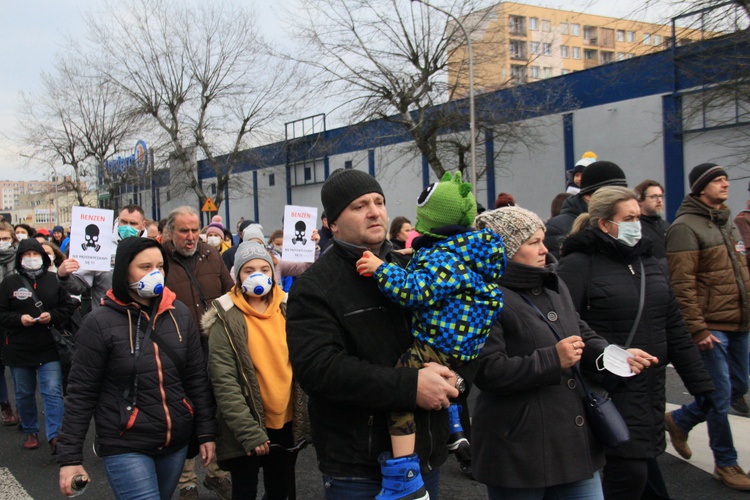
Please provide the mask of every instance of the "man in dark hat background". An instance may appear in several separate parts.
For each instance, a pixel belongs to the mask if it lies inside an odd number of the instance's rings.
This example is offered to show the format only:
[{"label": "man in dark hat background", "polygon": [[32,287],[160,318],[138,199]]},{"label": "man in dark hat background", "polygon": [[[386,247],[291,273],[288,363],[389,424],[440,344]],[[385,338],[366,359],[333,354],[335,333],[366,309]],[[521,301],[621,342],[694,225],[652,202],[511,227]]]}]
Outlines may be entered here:
[{"label": "man in dark hat background", "polygon": [[[746,203],[746,208],[740,211],[734,220],[734,222],[740,232],[743,244],[746,251],[746,258],[750,267],[750,253],[747,252],[747,248],[750,244],[750,196],[749,197]],[[750,183],[748,184],[748,192],[750,194]]]},{"label": "man in dark hat background", "polygon": [[548,220],[546,224],[546,230],[544,244],[555,258],[559,258],[559,251],[562,240],[570,231],[576,218],[581,214],[588,211],[588,199],[600,188],[606,186],[620,186],[627,187],[627,181],[624,173],[620,167],[614,163],[607,161],[595,161],[586,167],[583,171],[581,180],[580,191],[566,200],[563,204],[560,214]]},{"label": "man in dark hat background", "polygon": [[448,407],[448,398],[458,396],[458,390],[445,381],[452,374],[446,366],[430,365],[421,369],[395,368],[396,361],[413,341],[404,311],[381,294],[375,280],[357,274],[356,263],[368,249],[382,260],[403,264],[403,256],[394,252],[387,238],[388,220],[383,191],[379,183],[367,173],[353,169],[341,169],[332,173],[322,187],[321,197],[333,238],[328,249],[292,286],[289,297],[287,315],[287,337],[293,369],[303,389],[309,396],[309,410],[318,463],[326,485],[326,496],[332,498],[373,498],[380,492],[382,476],[378,456],[392,449],[387,424],[389,411],[414,411],[417,426],[416,451],[420,457],[424,482],[433,498],[437,498],[440,465],[447,459],[448,420],[446,411],[428,411]]},{"label": "man in dark hat background", "polygon": [[675,449],[686,460],[693,455],[687,442],[688,434],[696,424],[706,421],[715,464],[714,477],[733,489],[750,491],[750,480],[739,465],[728,416],[731,402],[742,399],[748,388],[748,331],[750,327],[750,312],[748,304],[748,292],[750,288],[750,275],[740,234],[732,223],[730,210],[724,203],[728,198],[729,180],[726,172],[719,164],[705,163],[693,168],[689,175],[690,193],[686,195],[667,234],[667,257],[673,288],[688,329],[702,356],[716,388],[712,396],[713,407],[706,412],[706,406],[693,402],[665,415],[665,424]]}]

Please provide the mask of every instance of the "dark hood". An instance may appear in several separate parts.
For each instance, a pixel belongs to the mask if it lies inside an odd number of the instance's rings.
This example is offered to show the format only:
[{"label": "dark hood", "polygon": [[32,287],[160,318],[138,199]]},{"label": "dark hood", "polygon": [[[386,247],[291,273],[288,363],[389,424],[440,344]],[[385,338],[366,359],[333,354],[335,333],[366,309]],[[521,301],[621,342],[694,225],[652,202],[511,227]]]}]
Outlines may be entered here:
[{"label": "dark hood", "polygon": [[41,255],[43,262],[43,270],[46,272],[51,263],[49,257],[41,244],[34,238],[27,238],[19,243],[15,258],[16,269],[20,271],[22,270],[21,262],[23,254],[28,251],[36,251]]},{"label": "dark hood", "polygon": [[155,247],[159,249],[162,255],[164,262],[164,268],[165,282],[168,275],[168,261],[166,252],[159,243],[152,239],[139,237],[130,237],[120,241],[117,248],[114,268],[112,274],[112,289],[114,297],[123,303],[129,303],[133,300],[129,293],[129,284],[127,274],[129,265],[137,254],[149,248]]},{"label": "dark hood", "polygon": [[570,197],[565,200],[561,209],[560,215],[565,214],[571,214],[574,218],[579,215],[588,211],[588,206],[579,193]]},{"label": "dark hood", "polygon": [[707,218],[715,223],[719,226],[726,224],[730,217],[730,212],[729,208],[722,204],[721,209],[713,209],[704,204],[696,197],[691,194],[687,194],[684,199],[676,214],[676,217],[689,214],[698,215]]}]

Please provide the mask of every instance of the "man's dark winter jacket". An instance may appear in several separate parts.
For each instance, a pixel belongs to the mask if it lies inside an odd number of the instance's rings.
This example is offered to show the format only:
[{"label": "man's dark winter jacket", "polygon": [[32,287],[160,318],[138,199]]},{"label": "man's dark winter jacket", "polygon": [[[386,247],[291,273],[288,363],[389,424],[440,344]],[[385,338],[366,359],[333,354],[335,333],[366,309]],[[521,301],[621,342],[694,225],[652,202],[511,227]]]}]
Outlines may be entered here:
[{"label": "man's dark winter jacket", "polygon": [[576,218],[581,214],[588,211],[587,203],[583,199],[581,195],[577,194],[566,199],[562,206],[560,214],[548,220],[546,224],[546,228],[544,244],[552,255],[556,258],[559,258],[560,252],[560,247],[564,239],[570,231]]},{"label": "man's dark winter jacket", "polygon": [[[333,476],[360,477],[379,479],[381,475],[378,455],[392,449],[387,424],[389,411],[415,411],[417,433],[416,446],[423,472],[439,466],[447,459],[446,443],[448,435],[447,412],[428,412],[416,408],[418,370],[394,367],[398,359],[413,343],[405,312],[381,294],[374,279],[359,276],[355,265],[365,249],[348,246],[334,239],[329,248],[292,286],[288,302],[287,319],[287,337],[292,365],[297,379],[309,398],[309,412],[320,471]],[[390,243],[385,241],[380,258],[388,262],[400,261],[401,255],[390,252]]]},{"label": "man's dark winter jacket", "polygon": [[706,393],[713,390],[711,379],[704,367],[700,354],[687,331],[669,282],[651,252],[651,241],[643,240],[634,247],[627,247],[598,229],[588,229],[567,237],[564,243],[558,273],[568,286],[575,306],[582,320],[610,343],[625,345],[638,310],[641,275],[639,261],[643,262],[646,278],[644,310],[630,347],[639,348],[658,358],[659,362],[637,375],[627,378],[611,376],[597,377],[610,392],[612,399],[628,425],[632,441],[606,453],[627,458],[654,458],[665,450],[665,434],[663,422],[666,401],[665,390],[666,366],[672,363],[689,392],[694,395]]},{"label": "man's dark winter jacket", "polygon": [[[7,335],[3,340],[3,363],[7,366],[35,366],[60,360],[49,327],[53,325],[59,327],[67,322],[73,313],[76,306],[67,291],[60,287],[54,273],[45,272],[36,278],[29,275],[22,269],[21,262],[24,253],[32,249],[42,255],[43,269],[48,269],[50,260],[43,248],[34,238],[21,241],[16,256],[16,272],[9,274],[0,285],[0,322],[3,326]],[[49,324],[36,323],[32,326],[24,327],[20,319],[25,313],[35,319],[42,313],[35,305],[31,292],[20,276],[25,278],[43,304],[43,310],[50,313],[52,319]]]},{"label": "man's dark winter jacket", "polygon": [[[154,455],[171,453],[188,444],[194,428],[200,442],[214,441],[216,433],[215,409],[197,327],[185,305],[175,300],[172,292],[165,287],[157,314],[152,318],[135,303],[125,304],[116,300],[111,290],[102,306],[88,315],[80,328],[76,338],[77,346],[70,375],[64,417],[57,447],[57,461],[62,464],[80,463],[83,458],[83,445],[92,415],[95,421],[99,457],[134,452]],[[155,334],[176,353],[180,369],[171,356],[152,342]],[[136,354],[138,345],[138,388],[134,394]],[[149,339],[144,340],[147,329],[153,325],[154,330]]]},{"label": "man's dark winter jacket", "polygon": [[642,233],[642,237],[649,240],[653,243],[652,250],[653,256],[657,259],[668,276],[668,266],[666,252],[666,235],[670,226],[668,222],[658,215],[650,216],[641,214],[640,218]]}]

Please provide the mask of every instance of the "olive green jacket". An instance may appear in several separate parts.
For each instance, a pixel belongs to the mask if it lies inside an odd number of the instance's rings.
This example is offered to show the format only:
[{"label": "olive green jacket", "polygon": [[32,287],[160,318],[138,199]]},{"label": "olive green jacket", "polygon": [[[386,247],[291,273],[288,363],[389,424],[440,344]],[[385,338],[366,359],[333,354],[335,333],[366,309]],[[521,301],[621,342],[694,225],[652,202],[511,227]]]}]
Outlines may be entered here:
[{"label": "olive green jacket", "polygon": [[[209,338],[209,368],[217,406],[218,433],[216,443],[216,454],[219,462],[246,455],[268,440],[265,425],[265,415],[258,382],[247,344],[247,328],[243,313],[234,305],[228,293],[213,302],[201,321],[202,330]],[[293,431],[295,444],[304,439],[310,441],[309,422],[307,414],[307,398],[295,380],[292,393],[293,403]],[[286,314],[286,303],[281,310]]]}]

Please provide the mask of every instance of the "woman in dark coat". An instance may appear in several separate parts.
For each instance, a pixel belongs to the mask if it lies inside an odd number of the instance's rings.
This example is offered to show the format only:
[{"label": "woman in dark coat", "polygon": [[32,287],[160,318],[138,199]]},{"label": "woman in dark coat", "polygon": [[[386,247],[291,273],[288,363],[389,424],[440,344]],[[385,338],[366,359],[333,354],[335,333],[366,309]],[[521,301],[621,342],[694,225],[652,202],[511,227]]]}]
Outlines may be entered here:
[{"label": "woman in dark coat", "polygon": [[58,447],[59,483],[63,495],[71,495],[71,482],[75,475],[84,474],[82,450],[92,415],[96,425],[96,447],[98,456],[102,458],[109,483],[117,498],[171,498],[183,468],[189,442],[195,432],[205,467],[213,458],[216,432],[215,409],[197,327],[185,305],[175,300],[175,294],[163,285],[168,266],[165,252],[156,241],[145,238],[127,238],[120,241],[117,250],[111,288],[107,293],[102,306],[88,315],[77,333],[77,346],[69,379],[68,393]]},{"label": "woman in dark coat", "polygon": [[[46,438],[54,455],[63,413],[62,370],[59,356],[49,327],[64,325],[73,313],[75,306],[69,294],[59,286],[56,275],[47,271],[50,264],[49,258],[37,239],[30,238],[21,242],[15,255],[15,267],[17,272],[9,274],[0,285],[0,323],[5,329],[6,336],[3,345],[3,363],[10,368],[13,376],[16,402],[25,436],[24,447],[30,451],[39,447],[39,429],[36,398],[37,384],[43,401]],[[35,303],[41,301],[40,307]]]},{"label": "woman in dark coat", "polygon": [[[509,261],[504,274],[498,281],[504,297],[503,313],[495,324],[478,360],[479,368],[474,382],[481,390],[474,413],[472,449],[473,471],[478,481],[487,484],[489,499],[542,498],[603,498],[599,473],[604,464],[602,448],[595,440],[586,421],[580,388],[571,367],[578,362],[591,367],[608,344],[578,318],[565,285],[556,275],[554,258],[549,256],[543,243],[545,226],[534,213],[519,207],[507,207],[485,212],[476,218],[476,228],[490,228],[502,236]],[[648,354],[635,348],[630,364],[636,373],[649,365]],[[528,300],[554,325],[561,341]]]},{"label": "woman in dark coat", "polygon": [[571,234],[563,243],[559,274],[569,288],[574,304],[583,321],[611,343],[624,345],[637,315],[639,302],[642,262],[646,278],[644,308],[631,345],[657,356],[659,363],[645,372],[629,378],[618,378],[593,371],[591,375],[607,390],[629,427],[632,440],[618,448],[605,450],[607,463],[604,469],[603,488],[607,499],[639,499],[645,492],[658,497],[668,497],[655,458],[665,450],[665,431],[664,426],[666,365],[672,363],[690,393],[698,396],[713,391],[713,385],[683,320],[669,282],[651,251],[650,240],[640,240],[639,206],[634,192],[622,187],[606,187],[598,190],[589,201],[589,212],[578,217]]}]

